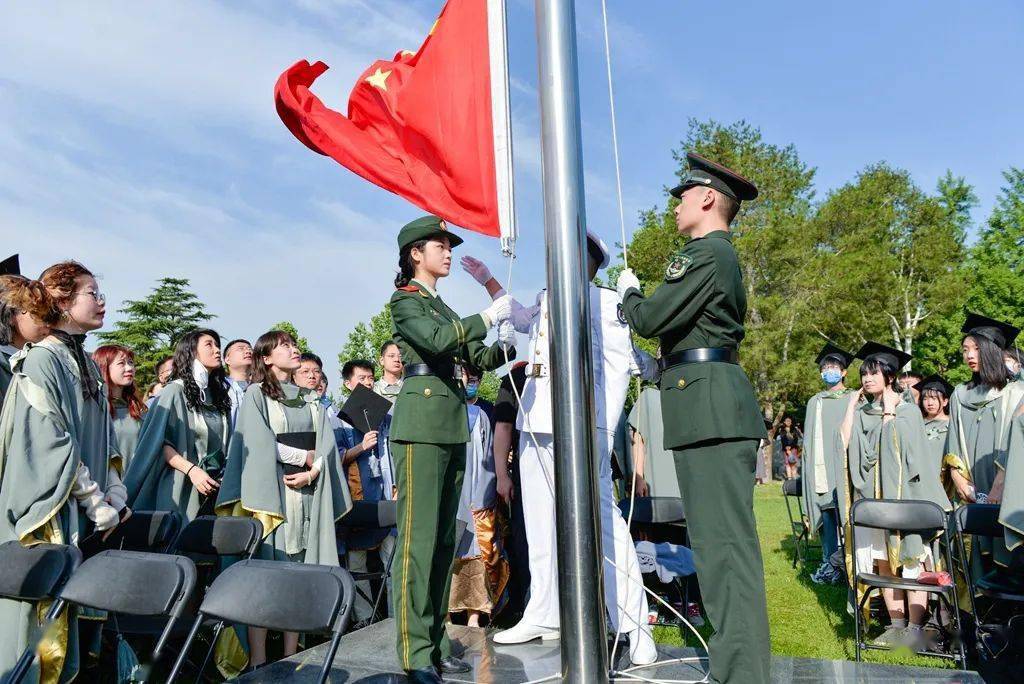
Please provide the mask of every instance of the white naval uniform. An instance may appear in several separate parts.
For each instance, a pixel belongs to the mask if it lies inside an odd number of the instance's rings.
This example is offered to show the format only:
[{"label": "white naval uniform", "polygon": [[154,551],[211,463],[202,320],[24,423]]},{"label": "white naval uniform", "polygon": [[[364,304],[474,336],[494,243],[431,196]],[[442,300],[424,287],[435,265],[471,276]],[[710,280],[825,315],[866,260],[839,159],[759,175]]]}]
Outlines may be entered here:
[{"label": "white naval uniform", "polygon": [[[591,334],[599,468],[602,544],[604,556],[613,558],[618,568],[605,564],[605,600],[612,627],[617,632],[631,632],[639,627],[648,635],[647,616],[648,608],[637,557],[626,523],[614,501],[611,474],[611,454],[615,428],[622,412],[631,376],[640,374],[642,364],[646,375],[653,375],[655,363],[651,357],[633,348],[628,326],[619,313],[619,299],[615,291],[590,284]],[[555,629],[559,627],[555,517],[553,436],[548,339],[550,335],[546,291],[541,291],[534,306],[524,307],[513,300],[512,321],[517,331],[529,334],[528,367],[516,426],[521,430],[520,451],[521,494],[528,541],[531,578],[530,597],[521,623]]]}]

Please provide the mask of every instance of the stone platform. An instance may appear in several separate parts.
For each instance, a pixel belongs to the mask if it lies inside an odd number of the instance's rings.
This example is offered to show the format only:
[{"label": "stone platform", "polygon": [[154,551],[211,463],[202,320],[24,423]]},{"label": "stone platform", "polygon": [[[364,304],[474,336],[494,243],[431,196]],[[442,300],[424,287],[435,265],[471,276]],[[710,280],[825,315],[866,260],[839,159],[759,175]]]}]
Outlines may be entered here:
[{"label": "stone platform", "polygon": [[[554,682],[560,669],[559,643],[535,641],[518,646],[497,646],[487,638],[485,630],[454,626],[448,626],[457,653],[464,650],[461,657],[474,666],[473,672],[445,679],[451,682],[502,684],[519,684],[550,678]],[[945,669],[915,668],[887,665],[773,656],[772,679],[773,683],[848,682],[853,683],[982,684],[983,680],[976,673]],[[396,661],[394,621],[386,620],[346,635],[342,640],[334,661],[330,681],[335,684],[400,684],[407,681]],[[238,680],[247,684],[281,682],[311,682],[316,680],[328,644],[322,644],[289,658],[279,661]],[[695,649],[658,646],[663,659],[691,658],[691,662],[677,662],[639,669],[634,672],[647,680],[701,680],[707,663]],[[620,667],[629,668],[628,653],[622,653],[618,658]]]}]

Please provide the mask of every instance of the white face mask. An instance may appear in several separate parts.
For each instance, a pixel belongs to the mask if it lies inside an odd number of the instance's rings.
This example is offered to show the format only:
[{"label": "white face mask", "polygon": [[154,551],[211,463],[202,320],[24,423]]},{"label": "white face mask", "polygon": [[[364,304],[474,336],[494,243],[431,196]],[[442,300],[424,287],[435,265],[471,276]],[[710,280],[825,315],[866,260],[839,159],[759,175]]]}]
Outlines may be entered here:
[{"label": "white face mask", "polygon": [[193,360],[193,377],[200,391],[200,398],[205,404],[206,400],[206,392],[209,382],[209,371],[204,365],[197,360]]}]

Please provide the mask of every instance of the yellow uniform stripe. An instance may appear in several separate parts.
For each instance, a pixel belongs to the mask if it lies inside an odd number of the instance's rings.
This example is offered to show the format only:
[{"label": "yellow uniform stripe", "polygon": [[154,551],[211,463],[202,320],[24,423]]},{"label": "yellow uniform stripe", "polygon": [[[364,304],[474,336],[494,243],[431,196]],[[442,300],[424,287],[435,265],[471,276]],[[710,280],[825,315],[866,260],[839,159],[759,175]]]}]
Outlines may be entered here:
[{"label": "yellow uniform stripe", "polygon": [[408,570],[410,554],[413,488],[412,483],[412,444],[407,444],[406,455],[406,514],[403,549],[403,568],[401,585],[402,589],[402,597],[401,608],[402,612],[400,629],[403,646],[403,667],[408,669],[410,659],[409,650],[407,613],[408,609]]}]

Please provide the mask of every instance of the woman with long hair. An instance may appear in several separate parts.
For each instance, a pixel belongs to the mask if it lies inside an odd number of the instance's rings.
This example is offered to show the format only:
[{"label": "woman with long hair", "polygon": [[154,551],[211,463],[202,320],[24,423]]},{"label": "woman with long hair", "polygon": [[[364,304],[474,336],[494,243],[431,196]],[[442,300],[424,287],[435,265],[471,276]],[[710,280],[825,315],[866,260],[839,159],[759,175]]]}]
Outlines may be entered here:
[{"label": "woman with long hair", "polygon": [[42,283],[17,275],[0,276],[0,408],[13,377],[10,365],[11,357],[29,343],[37,343],[49,335],[51,327],[59,321],[60,311]]},{"label": "woman with long hair", "polygon": [[444,625],[449,605],[449,592],[455,548],[456,521],[469,433],[461,366],[468,363],[488,371],[506,363],[502,348],[509,340],[487,347],[482,342],[489,328],[511,317],[511,302],[506,294],[478,315],[461,318],[443,302],[437,291],[438,281],[449,275],[453,248],[462,243],[462,239],[448,231],[443,220],[429,215],[405,225],[398,234],[399,270],[390,304],[393,320],[393,337],[401,352],[405,378],[394,405],[390,439],[397,479],[398,534],[397,550],[393,563],[396,592],[397,651],[400,664],[414,681],[440,682],[440,673],[468,672],[469,665],[453,657]]},{"label": "woman with long hair", "polygon": [[[964,335],[961,349],[964,361],[973,374],[969,382],[956,386],[949,407],[950,415],[942,474],[947,493],[960,504],[975,502],[1000,502],[1004,486],[1004,475],[1013,417],[1024,402],[1024,384],[1013,379],[1005,363],[1004,350],[1012,344],[1020,330],[1004,322],[969,313],[962,329]],[[992,564],[1008,565],[1009,553],[1003,541],[980,537],[972,547],[972,576],[979,577],[993,569]]]},{"label": "woman with long hair", "polygon": [[[860,369],[862,390],[851,397],[841,432],[842,438],[848,445],[848,469],[853,501],[861,499],[930,500],[949,510],[949,502],[941,492],[936,493],[921,472],[930,467],[923,420],[917,406],[908,401],[896,379],[899,370],[910,361],[910,354],[868,341],[856,355],[864,361]],[[918,535],[887,534],[881,530],[862,528],[857,531],[858,547],[853,550],[857,571],[915,578],[933,562],[928,543]],[[878,640],[879,645],[923,645],[923,627],[927,620],[927,594],[886,589],[882,593],[891,622],[890,626]]]},{"label": "woman with long hair", "polygon": [[199,515],[212,513],[224,466],[230,435],[230,401],[225,385],[225,373],[221,361],[219,336],[213,329],[192,330],[181,337],[175,348],[171,378],[147,413],[139,435],[135,453],[125,479],[130,503],[139,510],[178,511],[187,523]]},{"label": "woman with long hair", "polygon": [[[258,556],[265,559],[332,565],[339,563],[335,524],[352,506],[345,479],[339,477],[340,460],[326,411],[316,391],[297,387],[292,380],[301,358],[295,340],[285,331],[271,331],[259,337],[253,350],[253,376],[239,409],[223,482],[217,501],[217,513],[221,515],[248,515],[262,521],[264,537]],[[266,629],[248,627],[249,665],[254,669],[266,663]],[[292,655],[297,651],[298,634],[285,633],[284,655]]]},{"label": "woman with long hair", "polygon": [[944,378],[938,375],[933,375],[919,381],[917,388],[919,395],[918,403],[923,417],[929,454],[929,469],[922,469],[922,476],[926,475],[931,486],[945,493],[941,480],[949,426],[949,403],[953,388]]},{"label": "woman with long hair", "polygon": [[135,381],[135,356],[131,349],[118,345],[104,345],[94,350],[92,357],[98,366],[108,390],[109,411],[112,419],[113,427],[120,454],[127,469],[134,454],[144,415],[148,408],[139,396]]},{"label": "woman with long hair", "polygon": [[[111,428],[105,387],[99,372],[82,347],[88,333],[102,327],[106,302],[91,271],[74,261],[57,263],[44,271],[40,279],[61,314],[47,337],[17,352],[10,360],[14,376],[0,420],[0,524],[0,543],[15,539],[27,546],[44,542],[76,545],[89,534],[108,534],[129,511],[125,507],[125,492],[120,480],[120,459],[110,441]],[[0,599],[0,673],[10,668],[24,648],[42,637],[30,681],[70,681],[78,672],[79,612],[65,612],[61,620],[64,626],[41,635],[39,615],[33,604]]]}]

